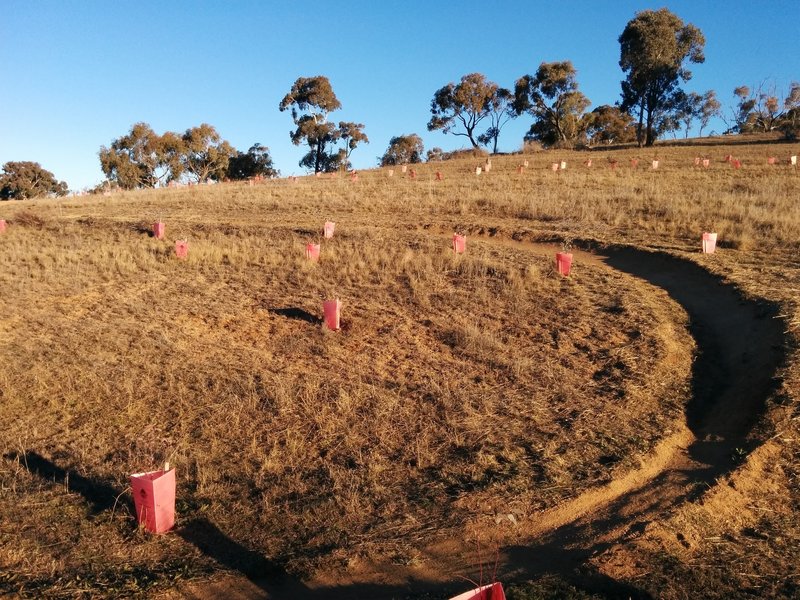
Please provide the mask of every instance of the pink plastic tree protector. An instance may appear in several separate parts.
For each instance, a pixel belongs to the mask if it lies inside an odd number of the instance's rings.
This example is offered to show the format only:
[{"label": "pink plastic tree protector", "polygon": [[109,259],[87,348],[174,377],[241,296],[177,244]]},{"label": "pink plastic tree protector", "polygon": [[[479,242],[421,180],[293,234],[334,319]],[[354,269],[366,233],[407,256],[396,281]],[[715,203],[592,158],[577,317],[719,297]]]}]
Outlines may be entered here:
[{"label": "pink plastic tree protector", "polygon": [[505,594],[501,583],[497,582],[491,584],[479,587],[475,589],[451,598],[450,600],[505,600]]},{"label": "pink plastic tree protector", "polygon": [[163,240],[165,233],[165,224],[161,221],[153,223],[153,235],[156,239]]},{"label": "pink plastic tree protector", "polygon": [[716,245],[717,239],[717,233],[712,233],[704,232],[702,235],[702,249],[703,253],[714,253]]},{"label": "pink plastic tree protector", "polygon": [[131,475],[130,480],[133,495],[137,521],[149,531],[153,533],[162,533],[168,531],[174,526],[175,520],[176,473],[174,468],[166,472],[162,470]]},{"label": "pink plastic tree protector", "polygon": [[327,328],[331,330],[336,331],[340,329],[341,302],[338,298],[334,300],[327,300],[323,302],[323,306],[324,322]]},{"label": "pink plastic tree protector", "polygon": [[307,243],[305,251],[306,258],[310,260],[315,261],[319,260],[321,246],[319,244]]},{"label": "pink plastic tree protector", "polygon": [[570,272],[573,257],[573,253],[561,252],[557,252],[556,255],[556,260],[558,273],[564,276],[568,276]]},{"label": "pink plastic tree protector", "polygon": [[178,259],[185,260],[188,256],[188,241],[184,240],[179,240],[175,242],[175,252]]}]

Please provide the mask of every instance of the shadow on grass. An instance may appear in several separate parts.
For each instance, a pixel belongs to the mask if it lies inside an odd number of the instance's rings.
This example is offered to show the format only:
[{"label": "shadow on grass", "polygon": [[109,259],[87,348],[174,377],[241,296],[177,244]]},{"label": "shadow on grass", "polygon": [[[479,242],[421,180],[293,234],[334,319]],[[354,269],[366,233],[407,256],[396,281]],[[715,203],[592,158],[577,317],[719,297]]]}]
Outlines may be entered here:
[{"label": "shadow on grass", "polygon": [[290,319],[302,321],[317,325],[321,324],[323,321],[319,316],[314,315],[303,309],[296,307],[289,307],[285,308],[269,308],[267,312]]}]

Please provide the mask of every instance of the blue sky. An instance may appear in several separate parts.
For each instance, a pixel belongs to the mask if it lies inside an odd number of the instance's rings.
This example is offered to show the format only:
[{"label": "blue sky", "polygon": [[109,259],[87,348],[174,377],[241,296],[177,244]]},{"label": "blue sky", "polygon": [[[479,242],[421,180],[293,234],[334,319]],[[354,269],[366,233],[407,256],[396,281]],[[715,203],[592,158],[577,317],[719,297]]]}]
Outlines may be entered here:
[{"label": "blue sky", "polygon": [[[297,163],[305,150],[290,143],[291,115],[277,111],[279,102],[298,76],[327,75],[343,107],[332,118],[363,123],[371,143],[354,150],[351,160],[356,168],[373,167],[392,136],[411,133],[421,134],[427,149],[436,146],[449,150],[465,146],[465,138],[426,130],[431,99],[436,89],[475,71],[506,87],[544,61],[571,60],[577,69],[579,86],[595,106],[618,101],[621,76],[617,38],[636,11],[666,7],[702,30],[706,38],[706,63],[692,66],[694,76],[684,89],[702,92],[714,88],[726,108],[732,104],[732,89],[738,85],[774,84],[785,94],[791,81],[800,79],[800,24],[796,0],[710,2],[705,0],[664,2],[594,1],[420,1],[386,2],[371,0],[330,2],[254,1],[226,2],[0,0],[0,164],[13,160],[36,160],[75,190],[103,180],[97,156],[99,148],[126,133],[134,122],[146,121],[158,132],[183,130],[207,121],[238,149],[247,150],[255,141],[268,146],[282,175],[303,173]],[[531,118],[523,116],[505,127],[500,138],[500,151],[518,150]],[[719,132],[725,127],[718,122],[711,126]]]}]

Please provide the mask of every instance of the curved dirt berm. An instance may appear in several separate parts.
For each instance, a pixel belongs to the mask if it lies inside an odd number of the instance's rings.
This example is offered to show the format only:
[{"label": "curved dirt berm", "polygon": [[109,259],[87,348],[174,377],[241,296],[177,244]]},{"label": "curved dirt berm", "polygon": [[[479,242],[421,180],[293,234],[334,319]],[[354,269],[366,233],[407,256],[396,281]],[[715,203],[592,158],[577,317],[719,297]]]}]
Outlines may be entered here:
[{"label": "curved dirt berm", "polygon": [[[524,542],[501,549],[497,577],[505,582],[521,581],[553,573],[589,591],[623,597],[647,597],[643,592],[603,575],[591,566],[589,560],[618,544],[639,536],[649,525],[663,520],[682,504],[714,485],[717,478],[736,467],[731,455],[751,447],[748,437],[775,386],[774,376],[784,357],[784,326],[777,316],[777,307],[766,302],[746,299],[734,288],[691,261],[667,254],[617,247],[590,254],[576,252],[576,261],[599,261],[663,289],[686,310],[698,351],[692,374],[693,397],[687,408],[685,426],[667,436],[638,470],[519,525],[519,538]],[[445,597],[456,589],[464,589],[464,584],[454,585],[456,575],[472,568],[458,540],[430,547],[429,558],[422,567],[399,567],[395,565],[363,565],[346,573],[322,573],[309,582],[235,577],[181,590],[178,595],[189,598],[354,598],[404,598],[426,593],[429,597]],[[534,252],[552,253],[552,248],[522,243]]]}]

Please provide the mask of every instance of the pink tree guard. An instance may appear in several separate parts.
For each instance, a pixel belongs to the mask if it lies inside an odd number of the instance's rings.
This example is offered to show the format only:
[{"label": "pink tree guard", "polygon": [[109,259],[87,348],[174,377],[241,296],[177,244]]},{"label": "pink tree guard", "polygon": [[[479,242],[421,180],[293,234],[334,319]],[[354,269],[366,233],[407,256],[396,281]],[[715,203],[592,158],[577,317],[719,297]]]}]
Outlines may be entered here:
[{"label": "pink tree guard", "polygon": [[570,273],[573,257],[573,253],[563,252],[557,252],[556,255],[556,261],[558,273],[563,276],[568,276]]},{"label": "pink tree guard", "polygon": [[521,174],[523,173],[524,167],[525,166],[520,165],[518,168],[518,173]]},{"label": "pink tree guard", "polygon": [[0,233],[4,233],[6,231],[6,227],[7,225],[5,220],[4,219],[0,219]]},{"label": "pink tree guard", "polygon": [[338,298],[334,300],[327,300],[323,302],[323,306],[324,322],[326,327],[331,330],[336,331],[340,329],[341,302]]},{"label": "pink tree guard", "polygon": [[450,600],[505,600],[505,595],[501,582],[496,582],[491,584],[485,585],[451,598]]},{"label": "pink tree guard", "polygon": [[466,236],[464,235],[454,234],[452,239],[453,249],[456,254],[464,254],[466,247]]},{"label": "pink tree guard", "polygon": [[440,171],[436,171],[435,173],[435,177],[437,181],[442,181],[443,179],[442,175]]},{"label": "pink tree guard", "polygon": [[555,162],[551,164],[551,169],[553,172],[557,172],[559,169],[560,164]]},{"label": "pink tree guard", "polygon": [[161,470],[131,475],[130,480],[133,495],[137,521],[149,531],[153,533],[162,533],[168,531],[174,526],[175,518],[176,477],[175,468],[165,472]]},{"label": "pink tree guard", "polygon": [[411,179],[416,179],[417,174],[414,168],[411,168],[408,174]]},{"label": "pink tree guard", "polygon": [[703,168],[708,168],[710,165],[710,160],[708,159],[704,159],[703,158],[702,163]]},{"label": "pink tree guard", "polygon": [[769,165],[775,165],[776,163],[776,158],[773,156],[769,157],[768,157],[767,161]]},{"label": "pink tree guard", "polygon": [[164,238],[165,232],[165,224],[161,221],[153,223],[153,235],[156,239],[161,240]]},{"label": "pink tree guard", "polygon": [[591,168],[592,166],[592,159],[587,159],[584,163],[587,168]]},{"label": "pink tree guard", "polygon": [[321,247],[320,244],[307,243],[305,253],[306,258],[313,261],[319,261]]},{"label": "pink tree guard", "polygon": [[329,239],[333,237],[334,233],[335,226],[335,222],[326,221],[324,224],[323,232],[324,238]]},{"label": "pink tree guard", "polygon": [[702,252],[710,254],[715,252],[715,250],[717,239],[717,233],[712,233],[704,232],[702,235]]},{"label": "pink tree guard", "polygon": [[699,166],[701,162],[701,158],[699,157],[695,157],[694,161],[694,165],[697,166]]},{"label": "pink tree guard", "polygon": [[355,182],[358,180],[358,176],[357,172],[354,171],[351,175],[351,181]]},{"label": "pink tree guard", "polygon": [[177,258],[183,260],[187,259],[188,255],[188,241],[184,240],[179,240],[175,242],[175,251]]},{"label": "pink tree guard", "polygon": [[633,168],[637,168],[639,163],[639,160],[634,158],[630,160],[630,166]]},{"label": "pink tree guard", "polygon": [[740,160],[738,159],[732,159],[731,163],[734,168],[734,169],[740,169],[742,166],[742,164]]}]

